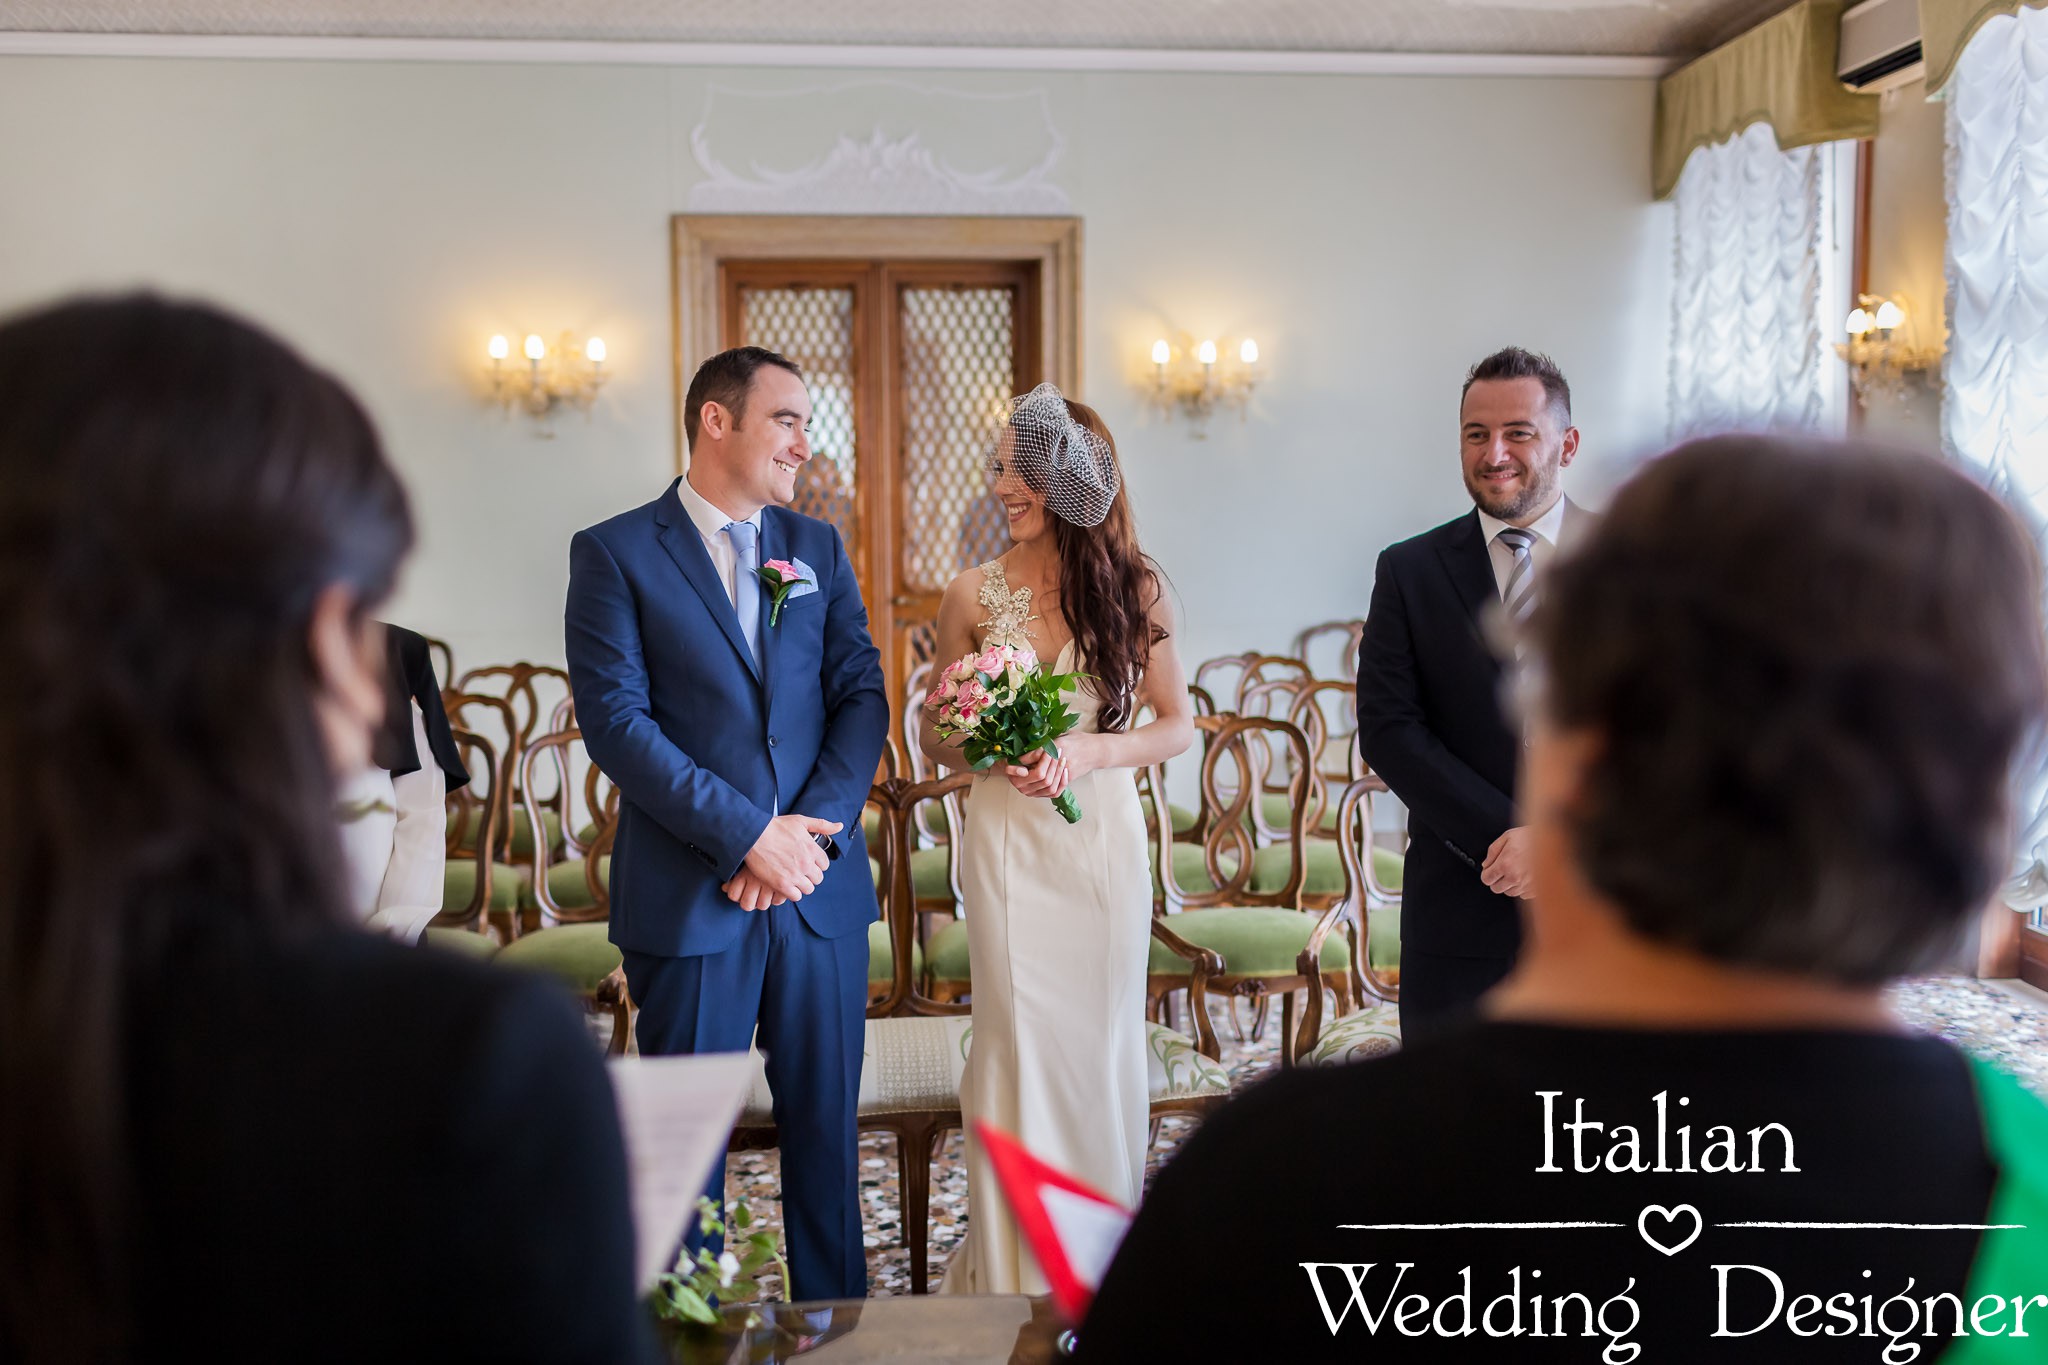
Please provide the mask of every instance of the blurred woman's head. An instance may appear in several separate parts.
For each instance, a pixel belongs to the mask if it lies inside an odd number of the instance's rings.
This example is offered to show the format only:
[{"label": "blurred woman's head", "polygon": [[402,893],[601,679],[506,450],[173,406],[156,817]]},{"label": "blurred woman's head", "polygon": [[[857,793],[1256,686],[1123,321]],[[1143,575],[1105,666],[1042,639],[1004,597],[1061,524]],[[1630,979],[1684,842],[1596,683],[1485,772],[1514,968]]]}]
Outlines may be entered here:
[{"label": "blurred woman's head", "polygon": [[1722,963],[1863,986],[1938,964],[2005,876],[2010,844],[2008,777],[2023,747],[2039,740],[2047,695],[2036,557],[2008,510],[1954,469],[1928,458],[1863,447],[1736,436],[1689,444],[1659,460],[1624,488],[1595,532],[1546,576],[1530,637],[1532,740],[1523,800],[1536,840],[1537,905],[1558,891],[1590,890],[1616,908],[1633,934]]},{"label": "blurred woman's head", "polygon": [[71,1332],[69,1359],[117,1350],[120,1316],[108,1303],[120,1276],[122,996],[195,932],[275,933],[346,920],[334,819],[336,774],[362,764],[383,708],[381,653],[370,611],[388,594],[412,533],[405,497],[364,412],[340,384],[259,329],[210,307],[135,296],[68,302],[0,324],[0,697],[0,1029],[0,1265],[0,1355],[27,1360]]}]

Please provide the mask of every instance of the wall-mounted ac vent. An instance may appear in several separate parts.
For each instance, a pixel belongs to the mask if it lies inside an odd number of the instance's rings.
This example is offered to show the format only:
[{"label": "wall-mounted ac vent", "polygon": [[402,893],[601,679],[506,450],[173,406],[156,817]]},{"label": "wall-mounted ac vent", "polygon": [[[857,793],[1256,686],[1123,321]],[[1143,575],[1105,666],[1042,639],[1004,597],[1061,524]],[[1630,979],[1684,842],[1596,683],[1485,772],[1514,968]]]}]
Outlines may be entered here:
[{"label": "wall-mounted ac vent", "polygon": [[1923,75],[1924,65],[1918,23],[1918,0],[1867,0],[1842,14],[1837,67],[1841,81],[1855,89],[1876,92],[1906,83]]}]

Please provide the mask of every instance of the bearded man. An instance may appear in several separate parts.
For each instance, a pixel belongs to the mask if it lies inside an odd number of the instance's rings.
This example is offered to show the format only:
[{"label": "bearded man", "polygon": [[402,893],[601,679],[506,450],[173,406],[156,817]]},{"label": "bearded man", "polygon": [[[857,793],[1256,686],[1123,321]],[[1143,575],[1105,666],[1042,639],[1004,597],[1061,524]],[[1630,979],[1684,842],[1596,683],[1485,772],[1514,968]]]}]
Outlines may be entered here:
[{"label": "bearded man", "polygon": [[1550,557],[1588,531],[1596,518],[1563,497],[1560,477],[1579,449],[1568,384],[1550,358],[1510,346],[1477,363],[1464,382],[1460,412],[1461,469],[1474,511],[1384,550],[1379,559],[1361,651],[1357,694],[1361,755],[1410,811],[1402,907],[1401,1024],[1410,1041],[1458,1019],[1509,972],[1521,942],[1520,900],[1529,888],[1528,837],[1516,817],[1514,794],[1522,745],[1519,722],[1502,710],[1502,661],[1488,642],[1487,620],[1497,612],[1519,620],[1533,607]]}]

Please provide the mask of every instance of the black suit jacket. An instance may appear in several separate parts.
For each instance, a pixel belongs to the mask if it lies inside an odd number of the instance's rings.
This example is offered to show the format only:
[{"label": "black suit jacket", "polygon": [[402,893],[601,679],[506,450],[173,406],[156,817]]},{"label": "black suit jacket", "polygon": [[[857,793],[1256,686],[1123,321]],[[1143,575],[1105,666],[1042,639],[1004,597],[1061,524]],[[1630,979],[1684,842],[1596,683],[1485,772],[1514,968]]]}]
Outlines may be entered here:
[{"label": "black suit jacket", "polygon": [[599,1052],[572,1003],[546,978],[340,929],[281,945],[226,925],[202,931],[129,995],[129,1087],[135,1278],[133,1360],[532,1362],[639,1362],[660,1358],[634,1290],[634,1244],[618,1118]]},{"label": "black suit jacket", "polygon": [[[1484,615],[1499,603],[1499,592],[1477,511],[1387,548],[1380,556],[1362,644],[1358,684],[1359,740],[1364,759],[1408,808],[1410,841],[1404,873],[1402,941],[1423,952],[1512,959],[1519,948],[1521,929],[1517,902],[1487,889],[1478,873],[1493,842],[1515,823],[1514,796],[1521,741],[1502,711],[1502,668],[1483,637]],[[1567,546],[1582,533],[1590,515],[1568,502],[1560,539]]]}]

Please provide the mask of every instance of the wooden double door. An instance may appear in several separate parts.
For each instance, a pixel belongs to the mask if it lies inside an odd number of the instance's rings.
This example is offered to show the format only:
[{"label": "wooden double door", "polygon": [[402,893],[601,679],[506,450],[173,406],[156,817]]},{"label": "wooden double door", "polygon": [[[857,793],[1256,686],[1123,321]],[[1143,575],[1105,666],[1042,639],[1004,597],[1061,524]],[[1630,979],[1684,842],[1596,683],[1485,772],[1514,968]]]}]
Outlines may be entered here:
[{"label": "wooden double door", "polygon": [[795,509],[835,523],[847,543],[885,662],[894,712],[900,725],[907,677],[933,650],[935,619],[943,589],[957,573],[1001,554],[1009,546],[1006,518],[986,479],[983,451],[1013,397],[1044,379],[1039,261],[728,260],[719,265],[721,344],[767,346],[802,366],[812,402],[811,461],[799,474]]}]

